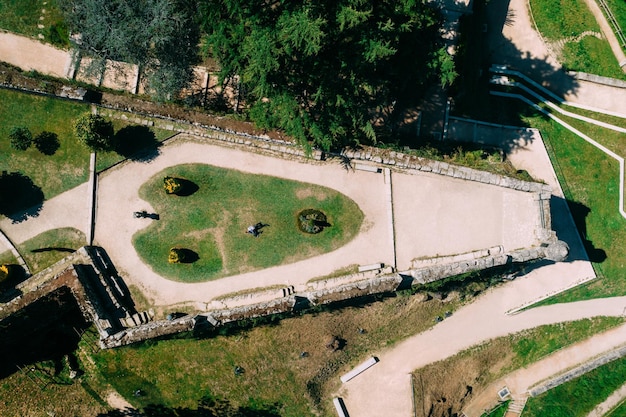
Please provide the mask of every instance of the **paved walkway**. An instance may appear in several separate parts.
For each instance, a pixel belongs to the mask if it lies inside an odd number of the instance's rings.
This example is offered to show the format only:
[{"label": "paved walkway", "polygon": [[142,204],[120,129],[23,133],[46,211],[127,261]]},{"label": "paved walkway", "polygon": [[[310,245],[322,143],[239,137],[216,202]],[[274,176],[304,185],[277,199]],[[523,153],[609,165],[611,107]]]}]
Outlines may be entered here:
[{"label": "paved walkway", "polygon": [[469,404],[462,411],[468,417],[480,417],[485,409],[491,409],[498,401],[497,392],[505,386],[510,390],[511,398],[515,400],[525,397],[530,388],[548,379],[565,370],[576,366],[622,346],[626,343],[626,324],[620,326],[556,352],[526,367],[511,373],[494,382],[473,398]]},{"label": "paved walkway", "polygon": [[[253,288],[281,285],[295,287],[295,291],[305,290],[310,279],[329,274],[352,263],[361,265],[380,262],[391,266],[394,262],[394,248],[392,244],[388,198],[389,187],[382,174],[363,171],[347,171],[338,163],[315,163],[277,158],[251,153],[241,149],[191,141],[183,135],[161,148],[160,155],[149,163],[129,162],[100,175],[98,182],[98,199],[96,217],[95,242],[105,248],[125,279],[147,292],[158,306],[187,302],[202,310],[217,296]],[[165,168],[184,163],[199,163],[317,184],[337,190],[355,201],[364,213],[364,222],[358,236],[346,245],[332,252],[298,262],[204,283],[190,284],[178,283],[162,278],[141,262],[132,244],[133,234],[150,224],[151,220],[133,218],[132,211],[153,209],[138,197],[138,190],[143,183]],[[393,172],[393,215],[396,220],[395,242],[398,270],[410,269],[412,259],[436,255],[450,255],[502,245],[506,251],[538,244],[535,231],[539,224],[538,207],[531,194],[479,183],[466,182],[428,173],[408,174]],[[445,239],[453,233],[456,239]],[[163,221],[168,213],[160,213]]]}]

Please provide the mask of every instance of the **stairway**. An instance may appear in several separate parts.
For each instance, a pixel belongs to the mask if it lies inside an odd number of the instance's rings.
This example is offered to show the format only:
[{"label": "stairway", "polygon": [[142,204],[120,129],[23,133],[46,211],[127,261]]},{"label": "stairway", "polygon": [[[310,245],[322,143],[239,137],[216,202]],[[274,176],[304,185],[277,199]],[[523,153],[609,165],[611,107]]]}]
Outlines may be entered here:
[{"label": "stairway", "polygon": [[512,400],[509,404],[505,417],[517,417],[521,415],[526,404],[528,397],[527,395],[524,395]]}]

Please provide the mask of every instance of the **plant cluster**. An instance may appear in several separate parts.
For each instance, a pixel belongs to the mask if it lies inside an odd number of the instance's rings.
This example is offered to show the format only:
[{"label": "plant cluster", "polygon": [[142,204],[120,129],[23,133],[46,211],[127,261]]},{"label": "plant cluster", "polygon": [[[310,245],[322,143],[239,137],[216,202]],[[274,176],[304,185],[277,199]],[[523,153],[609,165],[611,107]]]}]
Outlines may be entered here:
[{"label": "plant cluster", "polygon": [[113,124],[99,115],[88,113],[81,115],[75,122],[74,128],[77,138],[89,148],[93,151],[109,151],[115,149],[114,140],[114,131]]},{"label": "plant cluster", "polygon": [[24,151],[28,149],[33,144],[42,153],[46,155],[52,155],[57,151],[60,146],[59,140],[57,134],[49,131],[42,131],[34,138],[29,128],[24,126],[14,126],[9,133],[10,144],[13,149]]},{"label": "plant cluster", "polygon": [[185,261],[186,252],[184,249],[178,248],[171,248],[169,252],[168,261],[170,263],[184,263]]},{"label": "plant cluster", "polygon": [[323,231],[324,227],[328,226],[327,219],[326,215],[322,212],[318,210],[314,209],[306,209],[298,213],[297,220],[298,227],[302,232],[311,234],[315,234],[319,233]]},{"label": "plant cluster", "polygon": [[165,177],[164,178],[164,188],[166,193],[169,194],[177,194],[181,192],[183,187],[183,185],[180,179],[173,177],[167,176]]}]

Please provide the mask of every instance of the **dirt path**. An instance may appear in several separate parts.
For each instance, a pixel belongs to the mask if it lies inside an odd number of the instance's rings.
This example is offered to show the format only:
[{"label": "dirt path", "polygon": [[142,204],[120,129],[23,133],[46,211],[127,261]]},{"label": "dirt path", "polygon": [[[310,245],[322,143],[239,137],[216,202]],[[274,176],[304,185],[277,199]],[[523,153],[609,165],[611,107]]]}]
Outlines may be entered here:
[{"label": "dirt path", "polygon": [[21,68],[27,71],[34,70],[40,73],[60,78],[66,78],[70,70],[72,58],[69,51],[63,50],[27,37],[18,35],[11,33],[0,31],[0,60]]}]

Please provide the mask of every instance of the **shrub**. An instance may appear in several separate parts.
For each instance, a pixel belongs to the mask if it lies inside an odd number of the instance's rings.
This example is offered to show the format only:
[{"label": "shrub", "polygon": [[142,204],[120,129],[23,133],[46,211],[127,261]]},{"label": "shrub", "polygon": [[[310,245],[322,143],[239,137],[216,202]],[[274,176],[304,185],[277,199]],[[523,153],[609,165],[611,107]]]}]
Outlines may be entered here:
[{"label": "shrub", "polygon": [[74,128],[77,138],[92,150],[97,151],[109,151],[115,148],[114,139],[114,129],[112,123],[99,115],[95,115],[90,113],[86,113],[78,118],[75,122]]},{"label": "shrub", "polygon": [[184,249],[180,248],[171,248],[169,252],[168,261],[170,263],[183,263],[185,262],[186,252]]},{"label": "shrub", "polygon": [[10,274],[10,270],[9,265],[5,264],[1,264],[3,265],[0,265],[0,283],[9,278]]},{"label": "shrub", "polygon": [[164,178],[164,188],[166,193],[169,194],[177,194],[182,191],[183,185],[181,180],[177,178],[167,176],[165,177]]},{"label": "shrub", "polygon": [[52,155],[59,149],[60,145],[57,135],[53,132],[43,131],[35,137],[34,142],[36,148],[42,153],[46,155]]},{"label": "shrub", "polygon": [[29,148],[32,143],[33,139],[30,130],[26,127],[21,126],[17,126],[12,128],[9,134],[10,142],[11,147],[15,149],[24,151]]},{"label": "shrub", "polygon": [[328,226],[326,215],[322,212],[318,210],[312,209],[306,209],[299,212],[297,218],[298,228],[303,232],[311,234],[316,234],[321,232],[324,228]]}]

